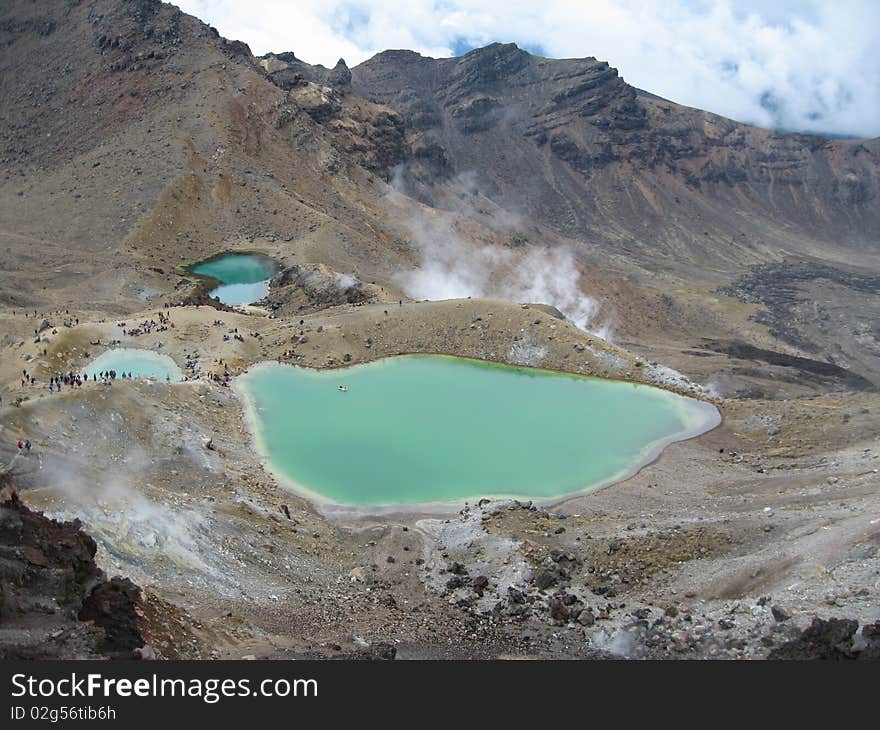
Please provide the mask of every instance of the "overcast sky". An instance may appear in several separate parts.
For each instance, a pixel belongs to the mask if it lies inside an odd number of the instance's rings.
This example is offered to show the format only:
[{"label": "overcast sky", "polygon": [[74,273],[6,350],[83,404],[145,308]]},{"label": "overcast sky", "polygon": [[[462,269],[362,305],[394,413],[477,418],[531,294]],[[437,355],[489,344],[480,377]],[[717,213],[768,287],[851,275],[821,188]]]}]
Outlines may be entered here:
[{"label": "overcast sky", "polygon": [[381,50],[407,48],[435,58],[456,55],[494,41],[513,42],[534,53],[550,57],[596,57],[616,67],[628,83],[671,100],[762,126],[837,134],[880,137],[880,0],[655,0],[303,0],[178,0],[177,5],[217,28],[224,37],[246,41],[256,55],[292,50],[301,60],[331,66],[341,57],[352,67]]}]

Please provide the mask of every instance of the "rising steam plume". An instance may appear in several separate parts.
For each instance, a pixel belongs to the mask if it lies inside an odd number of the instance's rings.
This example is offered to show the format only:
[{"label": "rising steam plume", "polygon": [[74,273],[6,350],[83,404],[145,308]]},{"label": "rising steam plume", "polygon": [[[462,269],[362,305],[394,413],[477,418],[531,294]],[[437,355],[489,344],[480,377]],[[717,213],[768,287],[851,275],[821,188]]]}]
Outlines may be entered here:
[{"label": "rising steam plume", "polygon": [[[575,326],[606,339],[610,338],[610,325],[597,319],[599,307],[595,300],[582,292],[580,285],[581,275],[572,252],[562,247],[550,247],[530,244],[510,245],[468,242],[457,232],[454,219],[483,218],[475,209],[468,194],[472,186],[468,176],[460,177],[457,185],[462,194],[454,215],[434,218],[427,215],[412,218],[408,221],[413,243],[422,258],[420,268],[399,274],[396,282],[410,296],[416,299],[440,300],[471,297],[486,297],[518,302],[544,303],[557,307]],[[514,232],[522,221],[514,215],[505,212],[503,219],[493,216],[492,227],[498,232]],[[397,175],[392,184],[399,191],[401,177]]]}]

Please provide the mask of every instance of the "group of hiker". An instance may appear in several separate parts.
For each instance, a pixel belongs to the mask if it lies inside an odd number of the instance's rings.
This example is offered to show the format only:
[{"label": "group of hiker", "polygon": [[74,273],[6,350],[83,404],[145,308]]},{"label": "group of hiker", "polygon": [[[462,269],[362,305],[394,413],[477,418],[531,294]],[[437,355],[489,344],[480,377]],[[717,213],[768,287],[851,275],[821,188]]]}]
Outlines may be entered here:
[{"label": "group of hiker", "polygon": [[[133,380],[136,376],[130,371],[119,372],[113,368],[97,372],[73,371],[57,373],[48,378],[48,391],[60,393],[66,387],[73,389],[80,388],[89,381],[109,384],[118,379],[125,380]],[[202,371],[198,352],[185,354],[185,369],[187,373],[183,380],[197,380],[204,377],[216,384],[229,385],[231,376],[229,368],[222,360],[218,361],[223,367],[210,372]],[[131,327],[124,321],[117,321],[116,325],[121,329],[123,336],[135,337],[143,334],[161,332],[175,327],[170,314],[163,311],[156,311],[154,316]],[[69,310],[59,310],[41,315],[36,311],[12,310],[13,316],[23,314],[26,318],[43,319],[49,316],[62,316],[67,315],[64,322],[65,326],[79,325],[79,317],[71,316]],[[42,385],[37,378],[26,370],[22,370],[21,387]],[[236,327],[223,334],[224,342],[232,339],[242,342],[246,339]],[[120,340],[114,339],[107,343],[111,347],[122,344]],[[214,327],[224,327],[223,320],[218,319],[213,322]],[[168,310],[176,306],[184,306],[183,301],[180,305],[172,304],[165,304],[163,309]],[[103,344],[100,339],[89,342],[96,346]],[[256,338],[262,337],[257,331],[250,335]],[[170,382],[171,376],[166,374],[165,381]],[[53,328],[52,333],[57,335],[57,329]],[[42,354],[47,355],[48,351],[44,349]],[[45,321],[41,329],[46,329]],[[158,348],[165,343],[157,343]],[[87,351],[82,357],[88,357]]]},{"label": "group of hiker", "polygon": [[[90,380],[96,382],[100,381],[107,384],[117,379],[133,380],[135,377],[132,370],[119,372],[113,368],[94,373],[90,376],[87,372],[76,372],[72,371],[52,375],[49,380],[48,387],[49,392],[59,392],[66,386],[72,389],[81,387]],[[22,369],[21,386],[28,386],[38,385],[37,379],[26,371]],[[165,378],[170,381],[170,376]]]},{"label": "group of hiker", "polygon": [[116,378],[132,380],[134,377],[132,371],[119,373],[114,369],[110,369],[105,371],[100,371],[95,375],[92,376],[93,381],[100,379],[104,382],[109,382],[116,379]]},{"label": "group of hiker", "polygon": [[[223,335],[223,341],[227,342],[233,339],[237,341],[244,342],[244,337],[238,332],[238,328],[234,328]],[[223,327],[224,325],[222,320],[216,319],[213,323],[213,327]]]},{"label": "group of hiker", "polygon": [[126,322],[118,322],[117,326],[122,328],[122,334],[127,336],[134,337],[150,333],[167,331],[169,328],[173,328],[176,326],[169,316],[159,311],[158,316],[159,322],[157,323],[155,319],[145,320],[133,328],[127,328]]},{"label": "group of hiker", "polygon": [[214,362],[223,368],[221,373],[218,368],[210,371],[203,371],[201,367],[200,356],[198,352],[185,353],[185,368],[191,373],[184,379],[193,381],[206,377],[209,381],[222,386],[228,386],[231,378],[233,374],[230,370],[227,363],[222,359],[216,359]]},{"label": "group of hiker", "polygon": [[[88,375],[84,373],[82,374],[71,371],[69,372],[56,374],[51,376],[49,382],[49,390],[53,391],[57,389],[59,393],[64,385],[70,386],[71,388],[81,386],[84,381],[88,379]],[[21,378],[21,387],[38,385],[37,379],[23,368]]]},{"label": "group of hiker", "polygon": [[[62,310],[58,309],[53,312],[38,314],[38,310],[33,310],[33,314],[30,314],[28,310],[21,310],[25,318],[45,318],[51,315],[70,315],[69,309]],[[16,309],[12,309],[12,315],[17,316],[18,312]],[[78,324],[78,318],[76,320]]]},{"label": "group of hiker", "polygon": [[282,352],[277,358],[277,362],[281,363],[288,360],[299,360],[303,358],[303,354],[299,353],[292,349],[290,349]]},{"label": "group of hiker", "polygon": [[212,371],[207,374],[210,381],[211,381],[222,386],[228,386],[232,375],[226,362],[222,359],[218,359],[214,361],[223,367],[223,372]]},{"label": "group of hiker", "polygon": [[51,376],[49,384],[50,393],[56,391],[61,392],[63,386],[68,386],[72,388],[81,387],[83,383],[88,380],[88,373],[75,373],[71,371],[67,373],[62,373]]}]

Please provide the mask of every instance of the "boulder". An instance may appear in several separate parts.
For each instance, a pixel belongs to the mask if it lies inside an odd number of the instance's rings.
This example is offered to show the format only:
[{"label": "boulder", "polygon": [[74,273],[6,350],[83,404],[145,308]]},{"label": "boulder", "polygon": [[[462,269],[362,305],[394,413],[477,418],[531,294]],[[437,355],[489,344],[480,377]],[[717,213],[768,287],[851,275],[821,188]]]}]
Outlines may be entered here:
[{"label": "boulder", "polygon": [[475,593],[481,595],[489,585],[489,579],[485,576],[481,575],[473,579],[472,583],[472,587]]},{"label": "boulder", "polygon": [[539,572],[533,581],[534,585],[540,590],[545,590],[555,585],[558,581],[558,575],[552,572],[547,570]]},{"label": "boulder", "polygon": [[551,618],[555,621],[566,622],[571,618],[571,613],[570,609],[559,596],[553,596],[548,602],[548,606]]},{"label": "boulder", "polygon": [[771,612],[775,620],[779,622],[783,622],[788,620],[791,618],[791,614],[785,609],[777,605],[773,605],[771,608]]},{"label": "boulder", "polygon": [[853,637],[858,627],[858,622],[853,619],[832,618],[827,620],[815,617],[810,625],[797,637],[773,649],[768,656],[769,659],[799,660],[810,659],[828,659],[837,660],[858,658],[853,649]]}]

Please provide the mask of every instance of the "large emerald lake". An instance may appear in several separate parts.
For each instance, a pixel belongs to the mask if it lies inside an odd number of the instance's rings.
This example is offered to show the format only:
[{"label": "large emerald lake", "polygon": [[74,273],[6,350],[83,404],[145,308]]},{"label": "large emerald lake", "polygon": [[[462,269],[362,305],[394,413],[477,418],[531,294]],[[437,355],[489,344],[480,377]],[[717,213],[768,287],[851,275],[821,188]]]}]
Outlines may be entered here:
[{"label": "large emerald lake", "polygon": [[622,478],[657,456],[664,445],[700,434],[718,424],[721,416],[713,405],[648,386],[441,356],[402,356],[340,370],[320,371],[271,363],[259,364],[237,379],[237,387],[246,400],[249,424],[261,452],[272,472],[290,486],[319,500],[348,505],[389,505],[452,502],[491,496],[512,496],[540,500],[562,496]]}]

